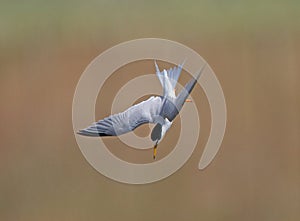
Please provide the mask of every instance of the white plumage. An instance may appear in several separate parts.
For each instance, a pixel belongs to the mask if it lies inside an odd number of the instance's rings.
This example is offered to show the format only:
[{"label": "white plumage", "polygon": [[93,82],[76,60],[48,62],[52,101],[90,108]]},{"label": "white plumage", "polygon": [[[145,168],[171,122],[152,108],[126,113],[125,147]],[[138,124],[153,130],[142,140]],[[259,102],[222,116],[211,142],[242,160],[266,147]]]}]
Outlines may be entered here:
[{"label": "white plumage", "polygon": [[165,134],[171,126],[174,119],[178,114],[187,98],[193,89],[203,70],[205,65],[203,65],[196,78],[194,78],[186,84],[185,88],[180,92],[178,96],[175,95],[175,88],[182,70],[183,64],[161,72],[155,61],[156,74],[163,88],[163,96],[152,96],[147,100],[135,105],[120,113],[112,115],[92,124],[88,127],[77,132],[78,134],[88,136],[117,136],[132,131],[139,126],[146,123],[151,123],[156,124],[152,131],[151,138],[155,144],[154,148],[155,152],[154,157],[155,158],[157,144],[161,141]]}]

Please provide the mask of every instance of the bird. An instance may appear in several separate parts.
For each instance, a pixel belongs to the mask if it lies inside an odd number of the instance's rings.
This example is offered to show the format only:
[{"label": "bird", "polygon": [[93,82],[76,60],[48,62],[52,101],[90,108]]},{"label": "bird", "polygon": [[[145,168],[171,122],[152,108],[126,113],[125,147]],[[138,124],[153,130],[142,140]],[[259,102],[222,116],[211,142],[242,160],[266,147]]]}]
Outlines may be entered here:
[{"label": "bird", "polygon": [[157,147],[164,137],[166,133],[170,128],[174,120],[182,108],[185,102],[191,102],[191,100],[187,99],[202,74],[206,64],[202,65],[196,77],[191,79],[180,92],[177,97],[175,93],[175,88],[181,73],[184,63],[185,62],[167,70],[160,71],[156,61],[154,61],[156,74],[163,88],[163,95],[156,96],[152,96],[146,100],[132,106],[123,112],[111,115],[90,125],[86,128],[78,130],[77,134],[85,136],[94,137],[118,136],[132,131],[141,125],[146,123],[155,124],[155,125],[151,133],[151,139],[153,142],[153,159],[156,160],[157,151]]}]

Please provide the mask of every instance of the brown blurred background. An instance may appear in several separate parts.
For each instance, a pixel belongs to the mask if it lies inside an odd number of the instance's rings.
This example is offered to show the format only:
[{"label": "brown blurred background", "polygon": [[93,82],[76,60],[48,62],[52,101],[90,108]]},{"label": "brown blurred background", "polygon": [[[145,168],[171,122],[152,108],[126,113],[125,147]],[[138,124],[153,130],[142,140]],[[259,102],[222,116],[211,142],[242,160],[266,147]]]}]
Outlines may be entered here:
[{"label": "brown blurred background", "polygon": [[[24,2],[0,0],[0,97],[1,101],[0,178],[0,220],[14,221],[23,220],[217,220],[300,220],[300,115],[299,61],[300,55],[300,1],[233,1],[149,1],[41,1],[31,0]],[[196,169],[209,133],[210,118],[207,100],[200,87],[193,92],[201,115],[201,135],[195,152],[183,168],[165,180],[153,184],[137,186],[121,184],[107,179],[92,168],[83,157],[75,141],[71,119],[73,94],[81,74],[90,61],[105,50],[119,43],[141,37],[153,37],[164,38],[180,42],[194,49],[207,61],[214,70],[223,88],[227,104],[228,114],[227,130],[221,149],[211,165],[203,171]],[[112,94],[129,78],[143,72],[155,72],[152,63],[141,62],[127,67],[115,74],[117,81],[109,81],[101,93]],[[125,147],[119,150],[117,146],[112,146],[110,151],[133,160],[142,154]],[[97,103],[97,118],[110,114],[109,99]],[[160,153],[166,154],[177,133],[175,128],[167,136]],[[148,129],[146,125],[137,132],[141,137],[147,134]]]}]

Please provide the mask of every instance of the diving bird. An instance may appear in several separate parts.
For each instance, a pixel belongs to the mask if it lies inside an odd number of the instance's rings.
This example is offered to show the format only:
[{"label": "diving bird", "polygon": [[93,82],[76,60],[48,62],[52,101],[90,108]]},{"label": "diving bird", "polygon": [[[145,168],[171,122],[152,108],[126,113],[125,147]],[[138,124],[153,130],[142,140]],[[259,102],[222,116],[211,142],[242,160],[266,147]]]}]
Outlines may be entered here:
[{"label": "diving bird", "polygon": [[174,67],[167,70],[160,71],[155,60],[155,63],[156,74],[163,88],[163,96],[152,96],[148,99],[137,104],[120,113],[112,115],[96,122],[84,129],[79,130],[77,133],[80,135],[95,137],[116,136],[127,133],[133,130],[143,124],[149,123],[156,124],[152,130],[151,135],[151,139],[154,143],[153,152],[153,158],[156,159],[157,147],[158,143],[161,141],[171,126],[175,118],[179,113],[202,73],[204,69],[205,63],[201,68],[196,77],[189,81],[177,96],[175,93],[175,87],[182,70],[183,64]]}]

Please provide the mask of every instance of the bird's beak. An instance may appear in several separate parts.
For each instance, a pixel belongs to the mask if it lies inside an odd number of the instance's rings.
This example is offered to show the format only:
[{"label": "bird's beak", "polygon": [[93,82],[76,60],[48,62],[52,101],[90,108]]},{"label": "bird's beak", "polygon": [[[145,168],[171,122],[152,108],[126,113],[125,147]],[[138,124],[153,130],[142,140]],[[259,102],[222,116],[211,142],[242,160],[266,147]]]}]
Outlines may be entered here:
[{"label": "bird's beak", "polygon": [[155,161],[157,150],[157,141],[155,145],[154,144],[153,153],[153,158]]}]

